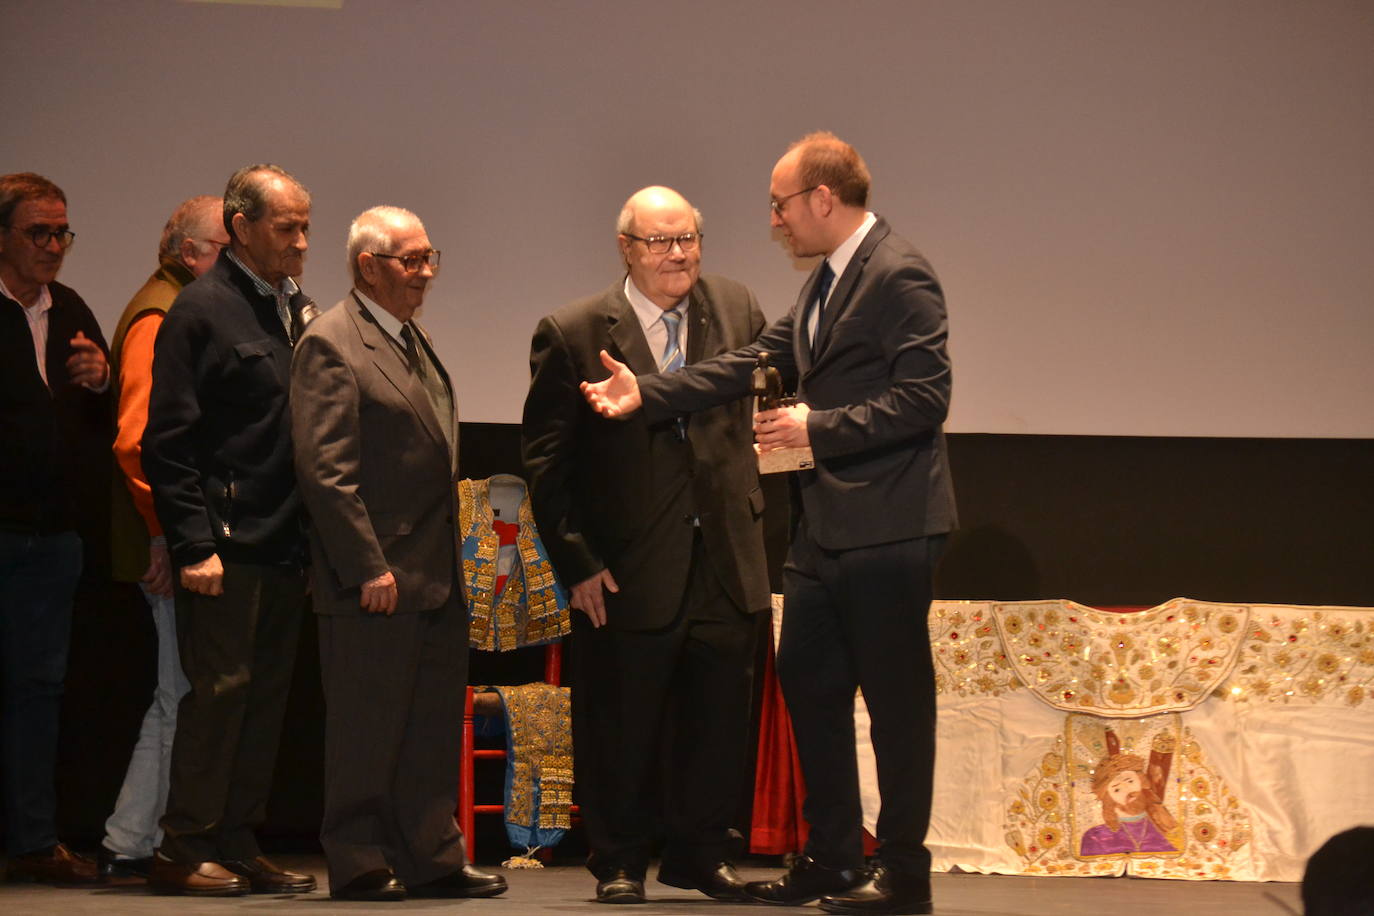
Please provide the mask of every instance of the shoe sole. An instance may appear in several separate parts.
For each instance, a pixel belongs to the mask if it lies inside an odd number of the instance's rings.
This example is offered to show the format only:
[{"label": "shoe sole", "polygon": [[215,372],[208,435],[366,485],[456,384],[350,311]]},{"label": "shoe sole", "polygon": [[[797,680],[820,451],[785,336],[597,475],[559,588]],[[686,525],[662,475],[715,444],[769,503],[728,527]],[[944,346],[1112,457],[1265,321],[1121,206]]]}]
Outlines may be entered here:
[{"label": "shoe sole", "polygon": [[689,881],[670,876],[666,877],[660,873],[656,879],[660,884],[679,889],[697,891],[715,900],[725,902],[752,902],[753,898],[747,897],[742,888],[738,891],[733,893],[715,893]]},{"label": "shoe sole", "polygon": [[933,902],[879,909],[832,905],[828,905],[823,902],[819,906],[820,910],[827,913],[842,914],[849,916],[928,916],[933,913]]},{"label": "shoe sole", "polygon": [[149,888],[152,893],[167,896],[212,897],[247,896],[252,892],[249,888],[189,888],[160,886],[149,883]]}]

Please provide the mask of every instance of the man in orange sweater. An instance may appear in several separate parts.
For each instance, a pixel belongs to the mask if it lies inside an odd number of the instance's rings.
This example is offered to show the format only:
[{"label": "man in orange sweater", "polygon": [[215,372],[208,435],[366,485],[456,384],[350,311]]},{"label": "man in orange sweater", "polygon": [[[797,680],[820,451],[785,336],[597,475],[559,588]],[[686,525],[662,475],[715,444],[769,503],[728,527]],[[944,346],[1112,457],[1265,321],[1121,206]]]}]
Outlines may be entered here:
[{"label": "man in orange sweater", "polygon": [[112,555],[115,578],[139,584],[153,613],[158,641],[158,676],[154,696],[145,716],[114,811],[106,823],[106,833],[99,856],[100,873],[110,879],[145,879],[161,833],[158,822],[164,810],[168,789],[168,773],[179,700],[188,688],[179,660],[169,554],[153,505],[152,493],[141,465],[141,442],[147,419],[155,338],[166,312],[182,287],[206,271],[229,241],[222,219],[222,198],[201,195],[180,203],[164,227],[159,248],[159,267],[128,304],[118,324],[112,343],[112,365],[118,399],[118,416],[114,455],[120,472],[114,483]]}]

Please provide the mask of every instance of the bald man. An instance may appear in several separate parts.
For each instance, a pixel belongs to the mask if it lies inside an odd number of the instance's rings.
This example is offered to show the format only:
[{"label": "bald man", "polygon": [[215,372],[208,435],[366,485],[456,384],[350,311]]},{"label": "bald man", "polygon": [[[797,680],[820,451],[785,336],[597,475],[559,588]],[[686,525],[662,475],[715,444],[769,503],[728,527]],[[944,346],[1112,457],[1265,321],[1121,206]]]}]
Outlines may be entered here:
[{"label": "bald man", "polygon": [[580,381],[606,375],[597,355],[605,349],[641,373],[667,372],[753,342],[765,323],[752,292],[734,281],[701,274],[702,217],[678,192],[650,186],[628,199],[617,223],[617,245],[626,273],[606,290],[560,309],[539,322],[531,347],[532,381],[523,412],[522,453],[538,527],[576,608],[569,652],[577,794],[591,849],[588,866],[597,879],[597,899],[604,903],[642,903],[650,846],[660,824],[667,836],[658,881],[723,900],[743,900],[743,884],[730,861],[735,832],[732,826],[747,765],[747,733],[757,613],[768,606],[769,596],[760,522],[763,506],[752,443],[750,403],[742,398],[685,419],[613,421],[593,413],[579,391]]},{"label": "bald man", "polygon": [[157,681],[152,701],[144,717],[114,812],[107,821],[99,857],[100,873],[107,878],[147,879],[162,832],[158,823],[165,807],[178,703],[189,687],[179,660],[170,561],[164,533],[155,513],[151,488],[141,467],[141,442],[147,422],[155,338],[167,312],[182,288],[209,270],[230,240],[223,224],[223,198],[206,194],[181,202],[164,226],[158,250],[159,267],[128,303],[117,325],[111,348],[111,371],[118,400],[115,457],[120,473],[114,484],[112,556],[115,579],[138,583],[151,609],[157,637]]}]

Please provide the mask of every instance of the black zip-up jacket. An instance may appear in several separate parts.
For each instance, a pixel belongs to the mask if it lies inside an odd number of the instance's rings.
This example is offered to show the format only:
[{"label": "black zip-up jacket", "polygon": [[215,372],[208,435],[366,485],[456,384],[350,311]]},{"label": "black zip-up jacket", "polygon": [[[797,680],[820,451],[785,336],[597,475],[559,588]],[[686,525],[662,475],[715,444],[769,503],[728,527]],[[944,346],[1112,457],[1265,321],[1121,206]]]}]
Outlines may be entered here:
[{"label": "black zip-up jacket", "polygon": [[[292,347],[271,295],[260,294],[249,276],[229,259],[225,250],[209,271],[180,291],[156,337],[148,420],[142,443],[142,462],[175,565],[182,568],[217,553],[223,561],[266,564],[299,564],[305,556],[300,499],[295,483],[288,405],[289,375]],[[293,313],[308,299],[299,293],[292,300]]]},{"label": "black zip-up jacket", "polygon": [[[37,368],[33,339],[21,304],[0,295],[0,433],[4,440],[0,447],[0,529],[30,534],[49,534],[72,529],[93,514],[109,518],[93,509],[108,500],[109,470],[107,457],[112,437],[108,390],[97,393],[70,382],[65,364],[71,353],[70,341],[79,330],[108,354],[107,346],[96,319],[78,294],[59,282],[48,284],[53,304],[48,313],[48,334],[45,361],[48,382],[46,386]],[[102,530],[94,520],[88,528]]]}]

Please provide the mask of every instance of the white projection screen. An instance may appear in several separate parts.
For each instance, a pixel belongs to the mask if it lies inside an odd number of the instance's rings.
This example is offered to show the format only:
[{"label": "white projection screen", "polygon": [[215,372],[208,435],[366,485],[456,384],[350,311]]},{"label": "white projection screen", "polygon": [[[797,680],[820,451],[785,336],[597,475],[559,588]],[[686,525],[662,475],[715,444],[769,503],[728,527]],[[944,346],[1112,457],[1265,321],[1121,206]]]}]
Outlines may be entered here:
[{"label": "white projection screen", "polygon": [[859,147],[875,176],[872,206],[928,255],[946,287],[955,378],[951,432],[1173,436],[1374,437],[1374,4],[1363,0],[873,0],[821,3],[808,0],[386,0],[188,2],[177,0],[0,0],[0,59],[4,90],[0,171],[41,171],[65,187],[77,240],[60,278],[83,294],[109,333],[124,303],[153,269],[159,229],[179,199],[221,191],[231,170],[255,161],[279,162],[313,191],[313,244],[302,286],[323,305],[347,292],[343,247],[349,219],[371,204],[394,203],[419,212],[445,262],[422,319],[454,377],[465,421],[517,423],[526,387],[528,337],[540,315],[619,279],[612,226],[623,199],[647,183],[675,186],[705,213],[705,269],[747,282],[771,319],[786,312],[809,265],[792,261],[767,226],[767,173],[789,142],[811,129],[830,128]]}]

